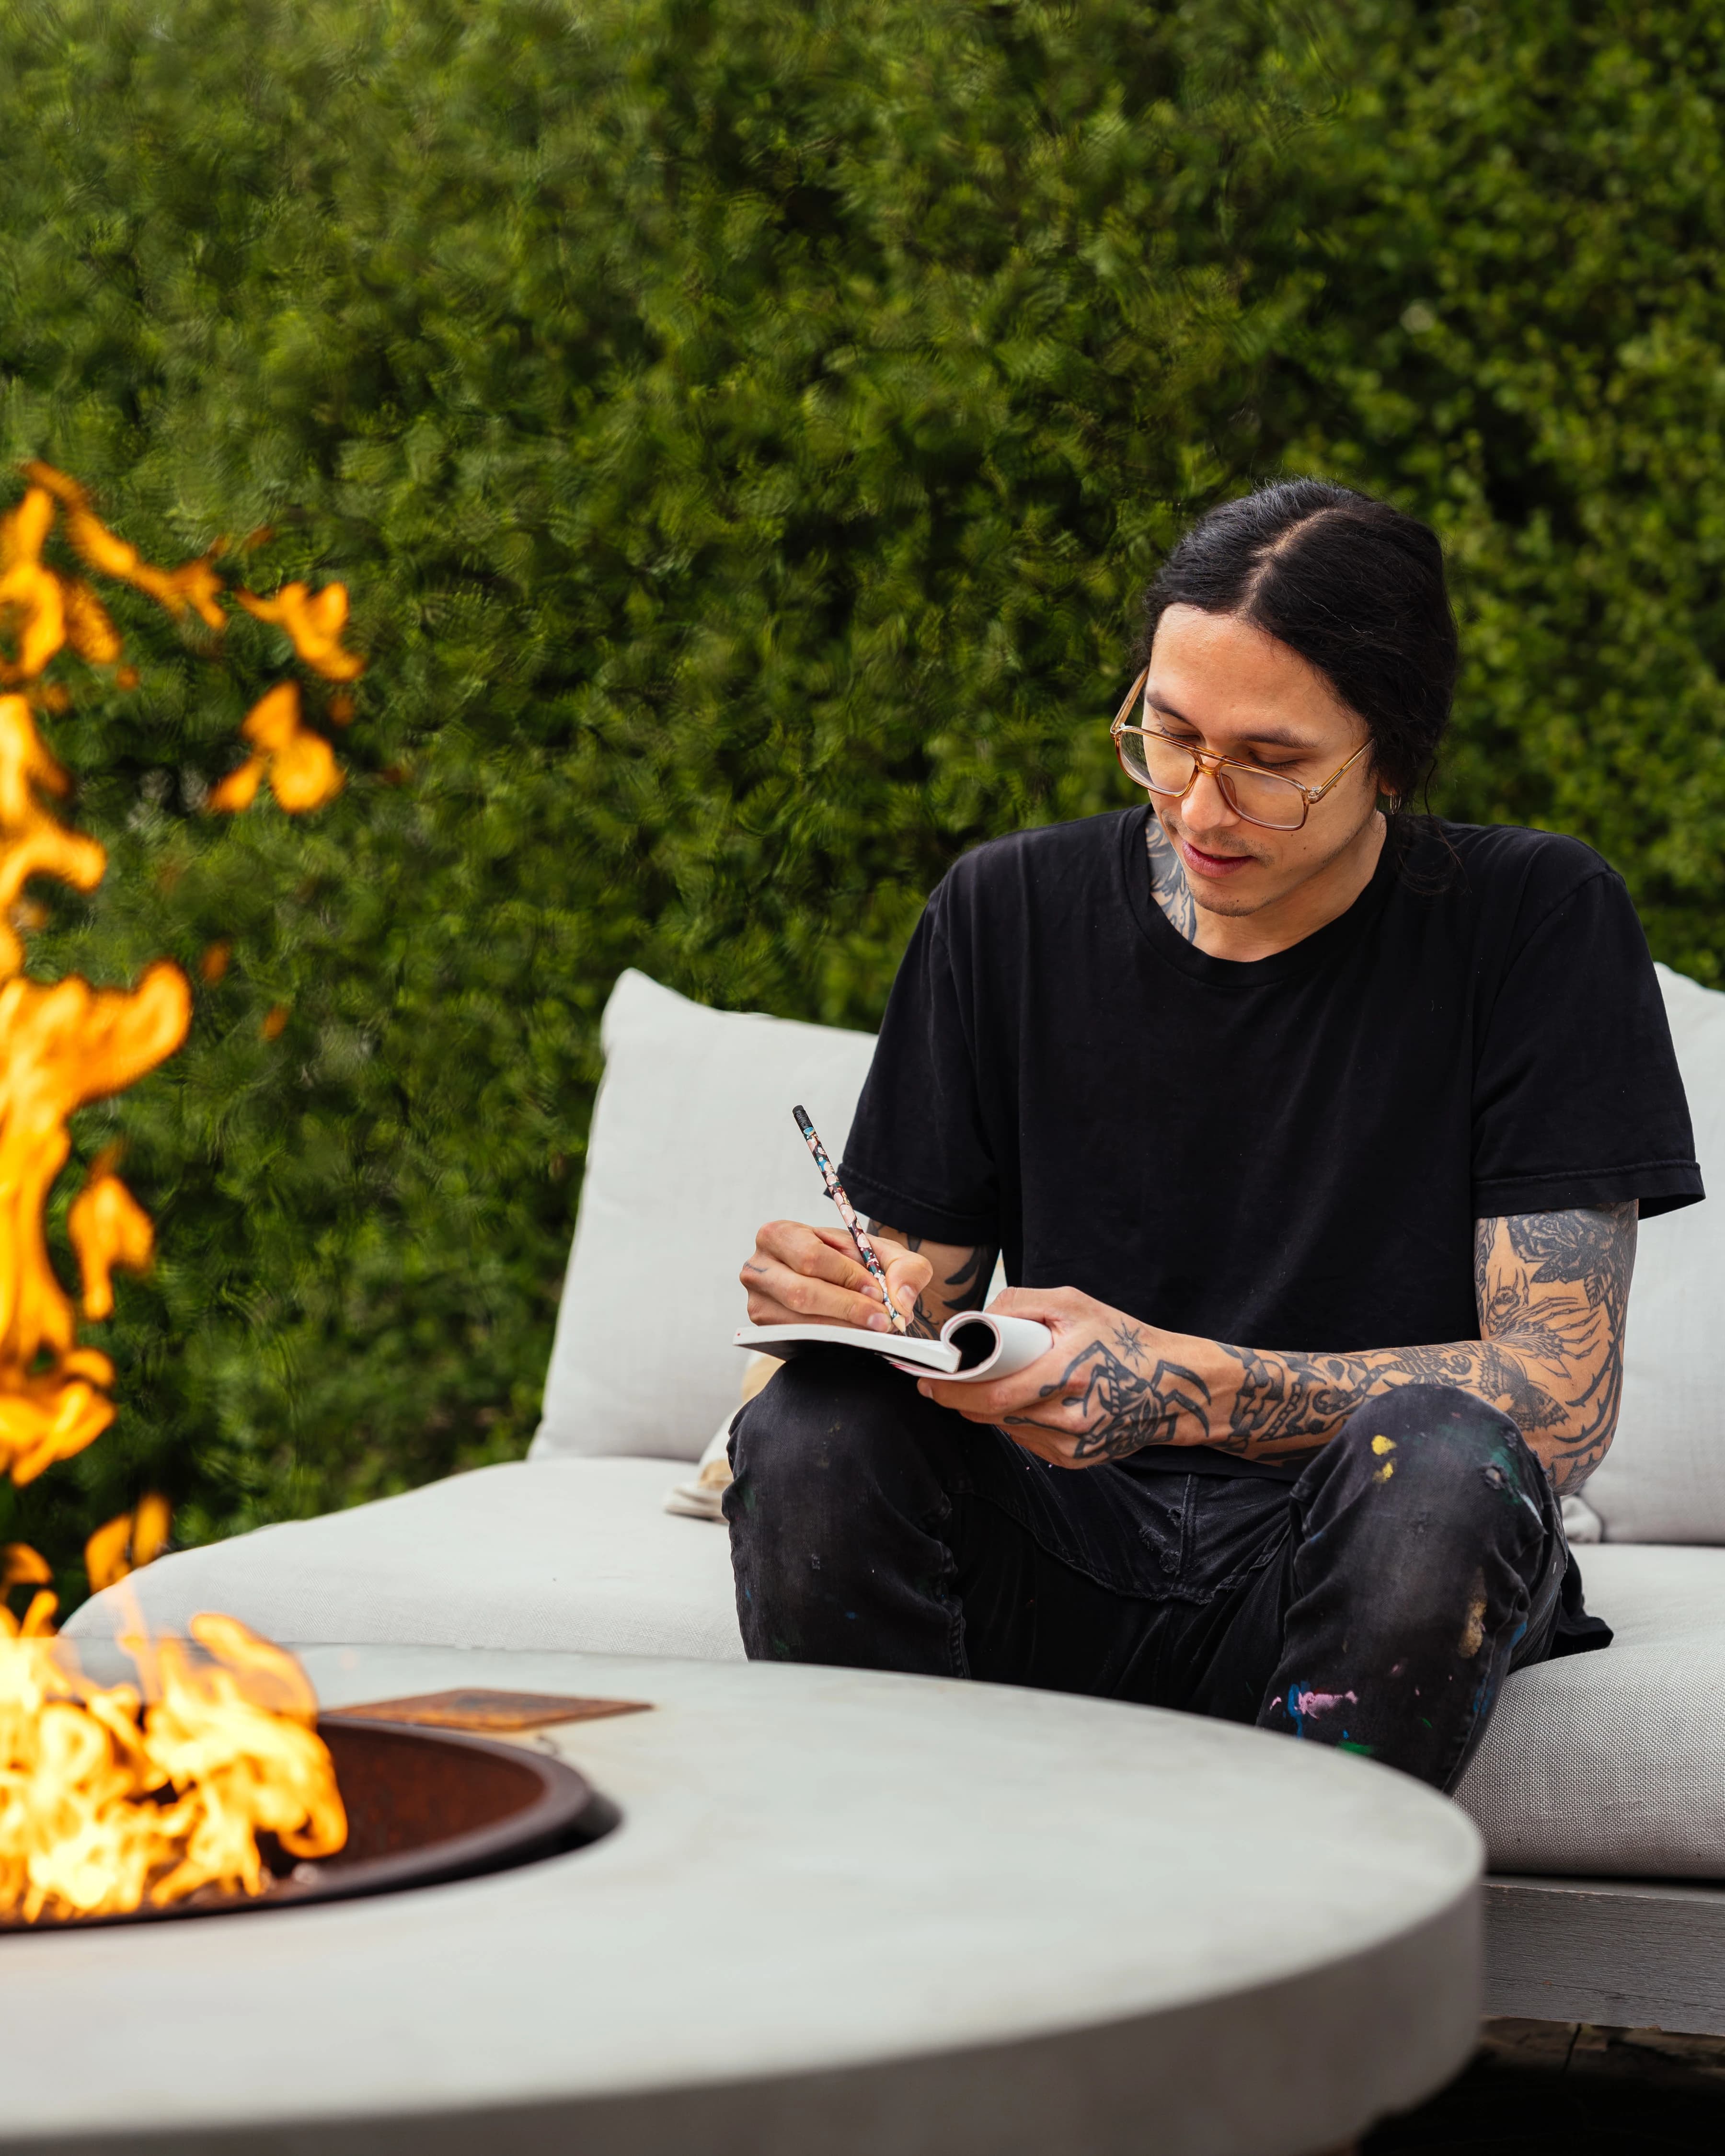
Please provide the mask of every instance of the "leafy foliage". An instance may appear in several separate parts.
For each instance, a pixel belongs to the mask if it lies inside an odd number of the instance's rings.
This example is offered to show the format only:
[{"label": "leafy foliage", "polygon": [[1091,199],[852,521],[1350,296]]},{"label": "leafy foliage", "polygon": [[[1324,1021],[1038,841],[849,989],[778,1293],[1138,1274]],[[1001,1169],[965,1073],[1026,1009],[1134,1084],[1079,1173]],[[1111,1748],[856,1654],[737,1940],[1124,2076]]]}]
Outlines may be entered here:
[{"label": "leafy foliage", "polygon": [[1445,798],[1461,814],[1568,829],[1598,846],[1629,879],[1657,956],[1711,983],[1725,964],[1725,523],[1716,486],[1725,439],[1725,304],[1716,270],[1725,237],[1725,13],[1717,5],[1644,8],[1515,0],[1511,6],[1432,9],[1368,4],[1355,25],[1374,56],[1341,126],[1329,131],[1309,203],[1308,245],[1325,263],[1325,291],[1274,393],[1279,454],[1386,492],[1438,526],[1458,575],[1466,665]]},{"label": "leafy foliage", "polygon": [[85,675],[50,733],[113,863],[93,901],[49,890],[32,970],[131,978],[148,956],[233,950],[176,1062],[85,1122],[84,1151],[123,1134],[128,1179],[158,1219],[158,1268],[120,1290],[116,1430],[22,1494],[3,1528],[49,1551],[74,1593],[81,1536],[147,1486],[167,1491],[182,1540],[358,1499],[521,1448],[532,1428],[577,1191],[603,996],[625,963],[707,1000],[869,1024],[925,891],[957,852],[993,833],[1123,799],[1105,743],[1140,587],[1181,523],[1207,501],[1289,465],[1349,475],[1439,521],[1463,571],[1470,659],[1449,802],[1580,830],[1629,873],[1664,954],[1710,978],[1721,961],[1717,525],[1704,485],[1722,395],[1715,308],[1717,10],[1355,0],[1323,29],[1255,0],[179,0],[0,3],[0,457],[44,456],[91,485],[110,523],[162,561],[220,543],[253,587],[344,579],[370,664],[340,748],[348,788],[316,817],[207,813],[248,701],[287,663],[273,630],[239,622],[215,653],[117,601],[141,687]]}]

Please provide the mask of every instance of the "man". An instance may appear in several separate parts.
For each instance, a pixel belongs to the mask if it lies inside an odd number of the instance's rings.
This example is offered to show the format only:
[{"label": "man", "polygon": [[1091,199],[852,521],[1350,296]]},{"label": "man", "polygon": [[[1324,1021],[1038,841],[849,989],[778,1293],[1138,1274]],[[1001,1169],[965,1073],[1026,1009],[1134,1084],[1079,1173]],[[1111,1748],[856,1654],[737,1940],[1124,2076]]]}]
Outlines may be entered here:
[{"label": "man", "polygon": [[[1703,1194],[1656,980],[1623,885],[1585,846],[1544,834],[1409,819],[1449,714],[1456,649],[1437,541],[1423,526],[1347,489],[1300,480],[1222,506],[1188,534],[1148,595],[1146,663],[1113,731],[1145,807],[999,841],[963,859],[934,895],[901,966],[840,1172],[854,1200],[875,1215],[890,1290],[921,1332],[982,1300],[999,1251],[1014,1285],[999,1306],[1048,1325],[1051,1350],[1018,1377],[975,1386],[914,1380],[836,1347],[788,1363],[736,1423],[727,1518],[748,1652],[1034,1684],[1190,1708],[1370,1753],[1446,1789],[1461,1775],[1510,1668],[1610,1638],[1584,1611],[1558,1505],[1604,1457],[1617,1415],[1636,1222]],[[768,1224],[742,1272],[752,1320],[889,1325],[869,1276],[835,1229]]]}]

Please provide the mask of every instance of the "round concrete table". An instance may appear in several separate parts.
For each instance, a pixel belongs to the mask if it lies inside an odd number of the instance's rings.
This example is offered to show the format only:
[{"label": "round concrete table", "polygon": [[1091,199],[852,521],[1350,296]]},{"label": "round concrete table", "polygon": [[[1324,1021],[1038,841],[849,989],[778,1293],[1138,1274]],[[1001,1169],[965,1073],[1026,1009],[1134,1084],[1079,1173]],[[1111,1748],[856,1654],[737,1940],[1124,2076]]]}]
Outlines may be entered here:
[{"label": "round concrete table", "polygon": [[1358,1758],[1194,1718],[1057,1695],[829,1670],[496,1651],[321,1648],[305,1656],[326,1707],[467,1686],[647,1700],[654,1711],[538,1732],[622,1806],[624,1825],[593,1847],[506,1874],[369,1900],[192,1922],[0,1939],[5,2039],[0,2149],[295,2152],[293,2156],[1310,2156],[1440,2086],[1470,2053],[1480,2004],[1479,1839],[1462,1814],[1415,1784]]}]

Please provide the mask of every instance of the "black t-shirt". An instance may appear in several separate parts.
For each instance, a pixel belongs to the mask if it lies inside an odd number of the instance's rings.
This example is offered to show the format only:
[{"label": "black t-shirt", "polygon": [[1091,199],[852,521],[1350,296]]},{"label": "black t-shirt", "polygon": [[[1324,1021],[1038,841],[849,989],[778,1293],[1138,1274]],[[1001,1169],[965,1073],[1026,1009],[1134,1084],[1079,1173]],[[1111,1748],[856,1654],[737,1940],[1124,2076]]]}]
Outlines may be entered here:
[{"label": "black t-shirt", "polygon": [[[945,1243],[999,1245],[1014,1285],[1075,1287],[1159,1327],[1264,1349],[1334,1353],[1478,1337],[1472,1256],[1475,1219],[1638,1200],[1645,1219],[1703,1196],[1663,1004],[1641,929],[1621,879],[1579,841],[1517,828],[1450,826],[1414,838],[1404,867],[1386,846],[1371,883],[1348,911],[1289,950],[1247,963],[1209,957],[1183,939],[1154,902],[1142,807],[987,844],[957,863],[932,897],[901,968],[839,1172],[854,1202],[880,1221]],[[1133,1456],[1138,1467],[1293,1475],[1203,1448],[1162,1448]]]}]

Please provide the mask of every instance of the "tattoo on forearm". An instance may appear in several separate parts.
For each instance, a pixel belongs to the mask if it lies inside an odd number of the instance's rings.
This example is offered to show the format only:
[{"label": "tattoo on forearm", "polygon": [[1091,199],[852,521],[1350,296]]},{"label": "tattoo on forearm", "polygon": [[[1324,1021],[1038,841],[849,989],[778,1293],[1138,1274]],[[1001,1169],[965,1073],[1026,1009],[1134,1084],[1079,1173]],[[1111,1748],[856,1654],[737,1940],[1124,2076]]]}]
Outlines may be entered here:
[{"label": "tattoo on forearm", "polygon": [[1158,1353],[1153,1330],[1125,1320],[1086,1344],[1042,1394],[1047,1408],[1009,1419],[1008,1426],[1050,1428],[1071,1439],[1076,1462],[1121,1458],[1148,1445],[1186,1441],[1255,1458],[1287,1458],[1316,1450],[1369,1398],[1411,1384],[1447,1384],[1489,1401],[1507,1415],[1544,1461],[1559,1493],[1579,1487],[1609,1445],[1621,1398],[1625,1322],[1635,1249],[1638,1209],[1634,1204],[1482,1220],[1474,1241],[1480,1339],[1338,1354],[1281,1353],[1224,1343],[1204,1343],[1203,1372]]},{"label": "tattoo on forearm", "polygon": [[[983,1308],[998,1252],[993,1245],[981,1245],[960,1250],[955,1268],[942,1278],[937,1271],[907,1322],[907,1328],[912,1337],[935,1338],[947,1317],[963,1310]],[[869,1231],[901,1242],[913,1252],[922,1254],[928,1240],[872,1219],[867,1224]]]},{"label": "tattoo on forearm", "polygon": [[981,1306],[986,1295],[988,1282],[997,1254],[990,1246],[973,1246],[944,1281],[942,1297],[951,1309]]},{"label": "tattoo on forearm", "polygon": [[1482,1337],[1481,1340],[1335,1356],[1267,1353],[1235,1346],[1223,1348],[1241,1369],[1225,1429],[1207,1440],[1220,1449],[1260,1455],[1295,1451],[1322,1443],[1367,1397],[1409,1383],[1447,1383],[1489,1400],[1502,1409],[1547,1461],[1558,1491],[1577,1488],[1603,1456],[1615,1430],[1622,1389],[1624,1331],[1635,1243],[1637,1207],[1631,1204],[1486,1219],[1476,1224],[1476,1291]]},{"label": "tattoo on forearm", "polygon": [[1219,1450],[1259,1455],[1310,1450],[1325,1440],[1368,1397],[1409,1383],[1447,1384],[1494,1400],[1529,1438],[1562,1422],[1563,1410],[1552,1395],[1530,1379],[1517,1358],[1491,1342],[1464,1343],[1379,1351],[1354,1356],[1268,1353],[1224,1343],[1221,1351],[1238,1363],[1241,1373],[1224,1429],[1206,1440]]},{"label": "tattoo on forearm", "polygon": [[1197,931],[1195,903],[1183,866],[1174,847],[1153,808],[1147,824],[1146,835],[1153,897],[1168,920],[1187,942],[1194,942]]}]

